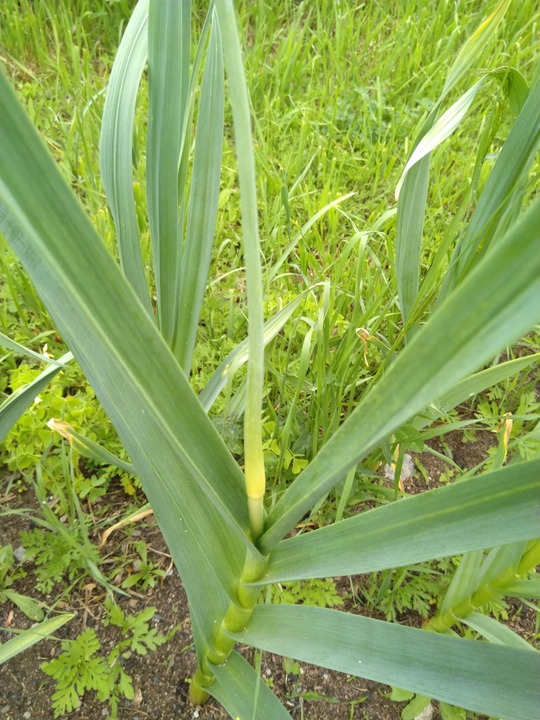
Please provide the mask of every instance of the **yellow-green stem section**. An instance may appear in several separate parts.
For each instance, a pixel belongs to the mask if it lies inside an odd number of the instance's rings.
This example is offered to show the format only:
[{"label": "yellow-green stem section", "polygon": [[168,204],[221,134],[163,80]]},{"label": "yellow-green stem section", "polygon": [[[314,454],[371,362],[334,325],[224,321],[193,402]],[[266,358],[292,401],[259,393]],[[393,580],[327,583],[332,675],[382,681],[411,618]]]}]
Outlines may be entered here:
[{"label": "yellow-green stem section", "polygon": [[517,568],[507,568],[499,577],[479,588],[469,597],[459,603],[443,614],[438,614],[427,623],[425,629],[446,633],[460,618],[465,618],[473,612],[505,594],[505,589],[509,587],[517,580],[526,575],[540,563],[540,541],[537,541],[525,552]]},{"label": "yellow-green stem section", "polygon": [[260,579],[266,570],[267,559],[253,553],[248,553],[237,589],[235,601],[231,601],[214,635],[212,645],[200,660],[200,664],[191,681],[190,688],[190,698],[196,705],[203,705],[209,698],[209,693],[207,689],[214,681],[213,666],[225,663],[235,644],[234,640],[230,637],[230,633],[239,632],[245,628],[249,621],[261,591],[259,587],[254,588],[249,584]]},{"label": "yellow-green stem section", "polygon": [[540,540],[537,540],[524,554],[518,566],[517,571],[518,576],[525,575],[533,568],[540,564]]},{"label": "yellow-green stem section", "polygon": [[248,508],[250,523],[250,527],[253,541],[256,541],[262,533],[264,528],[264,505],[263,501],[264,497],[264,488],[262,492],[259,496],[252,497],[248,495]]}]

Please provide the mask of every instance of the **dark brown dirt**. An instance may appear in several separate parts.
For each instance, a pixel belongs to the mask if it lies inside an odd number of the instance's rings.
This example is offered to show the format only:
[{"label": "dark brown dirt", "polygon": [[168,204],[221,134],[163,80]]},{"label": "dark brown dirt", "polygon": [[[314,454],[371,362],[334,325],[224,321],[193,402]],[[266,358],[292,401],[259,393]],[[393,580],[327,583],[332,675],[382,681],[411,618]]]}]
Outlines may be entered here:
[{"label": "dark brown dirt", "polygon": [[[166,644],[145,656],[134,655],[122,664],[125,670],[131,675],[135,689],[135,700],[121,702],[119,713],[120,720],[137,720],[179,718],[198,718],[202,720],[224,720],[230,716],[212,701],[203,707],[195,708],[188,699],[188,680],[194,672],[196,664],[185,594],[177,573],[173,572],[159,587],[146,593],[143,598],[121,599],[120,604],[126,614],[134,614],[149,606],[158,608],[152,624],[163,635],[177,626],[176,635]],[[398,720],[399,707],[384,696],[390,689],[356,678],[348,678],[337,673],[306,665],[296,674],[286,674],[282,657],[265,654],[262,663],[262,674],[294,717],[309,720],[364,718],[380,720]],[[40,665],[60,653],[59,642],[46,640],[0,667],[0,719],[5,720],[53,720],[50,698],[54,689],[54,682],[40,670]],[[114,628],[103,626],[105,595],[93,583],[83,587],[81,594],[73,593],[62,609],[76,612],[76,617],[56,634],[56,638],[74,638],[85,628],[94,628],[101,642],[103,654],[110,652],[117,636]],[[107,716],[106,705],[97,701],[92,693],[86,693],[79,710],[71,716],[84,720],[93,720]],[[4,626],[9,617],[12,627],[25,628],[31,623],[11,604],[4,604],[0,609],[0,621]],[[30,595],[32,588],[20,583],[16,589]],[[306,699],[307,693],[316,693],[317,699]],[[244,648],[248,658],[251,653]]]},{"label": "dark brown dirt", "polygon": [[[185,594],[176,570],[172,569],[159,586],[144,593],[133,593],[131,598],[120,598],[119,603],[126,614],[134,615],[149,606],[157,608],[152,624],[163,635],[177,627],[176,634],[169,642],[144,656],[134,655],[123,662],[123,668],[132,678],[135,691],[134,701],[121,701],[118,713],[119,720],[165,720],[173,719],[226,720],[230,716],[211,699],[205,706],[195,707],[188,698],[188,681],[197,667]],[[0,720],[54,720],[51,699],[55,682],[41,670],[41,665],[61,653],[59,639],[74,639],[83,630],[93,627],[102,645],[101,656],[106,657],[118,639],[118,629],[103,625],[105,592],[93,582],[89,582],[78,591],[70,593],[69,600],[55,604],[57,610],[75,612],[75,618],[56,633],[55,640],[47,639],[0,666]],[[308,665],[304,665],[287,674],[283,658],[266,653],[262,659],[262,675],[295,719],[314,720],[399,720],[401,707],[387,698],[390,688],[371,682]],[[86,692],[79,709],[67,716],[84,720],[97,720],[108,717],[108,705],[97,700],[92,692]],[[161,533],[151,519],[142,526],[138,539],[144,539],[150,549],[162,553],[162,567],[167,570],[171,565]],[[28,529],[28,520],[19,516],[1,517],[1,543],[18,547],[18,531]],[[12,603],[4,603],[0,608],[0,625],[5,629],[9,640],[9,627],[26,628],[32,624]],[[14,590],[53,605],[57,599],[54,593],[44,598],[34,587],[30,571],[27,577],[16,582]],[[30,492],[16,498],[8,496],[9,506],[30,507],[35,502]],[[248,659],[252,660],[252,651],[248,648],[239,648]]]},{"label": "dark brown dirt", "polygon": [[[132,615],[151,605],[157,609],[152,623],[161,634],[177,627],[177,632],[169,642],[145,656],[134,655],[123,662],[124,669],[132,676],[136,699],[121,702],[118,713],[119,720],[166,720],[173,719],[226,720],[228,714],[212,701],[202,707],[193,707],[188,698],[188,681],[195,669],[195,657],[185,594],[176,571],[172,569],[157,588],[119,600],[124,612]],[[392,702],[388,697],[390,688],[375,683],[306,665],[291,669],[280,657],[264,654],[262,660],[262,675],[295,720],[398,720],[404,704]],[[48,639],[0,666],[0,720],[54,720],[50,699],[54,688],[53,682],[39,667],[60,652],[59,641]],[[76,612],[76,617],[56,634],[56,639],[74,638],[85,628],[94,628],[101,642],[104,657],[118,639],[116,628],[103,626],[105,592],[93,583],[88,583],[56,608]],[[445,447],[433,444],[439,452],[451,452],[454,462],[463,467],[471,467],[483,460],[494,441],[493,433],[481,434],[477,442],[463,445],[457,435],[445,437]],[[440,474],[449,468],[444,461],[428,453],[414,457],[423,467],[407,482],[406,491],[410,493],[422,492],[439,484]],[[529,640],[535,635],[535,612],[512,600],[510,626]],[[97,720],[108,717],[107,705],[96,700],[93,693],[86,693],[79,709],[68,716],[82,720]],[[151,520],[140,525],[141,536],[152,550],[159,551],[163,569],[169,569],[171,565],[159,530]],[[18,532],[29,527],[25,518],[11,516],[1,519],[0,543],[18,545]],[[9,627],[20,628],[28,627],[30,622],[18,609],[5,602],[0,608],[0,624],[9,633]],[[41,597],[33,587],[32,574],[17,582],[15,589],[22,593],[34,596],[52,605],[57,597]],[[0,498],[4,508],[33,502],[31,494],[17,498]],[[424,620],[412,612],[399,620],[403,623],[420,627]],[[381,617],[362,608],[353,607],[350,600],[345,609]],[[251,660],[250,649],[239,648],[247,657]],[[433,719],[439,718],[435,706]]]}]

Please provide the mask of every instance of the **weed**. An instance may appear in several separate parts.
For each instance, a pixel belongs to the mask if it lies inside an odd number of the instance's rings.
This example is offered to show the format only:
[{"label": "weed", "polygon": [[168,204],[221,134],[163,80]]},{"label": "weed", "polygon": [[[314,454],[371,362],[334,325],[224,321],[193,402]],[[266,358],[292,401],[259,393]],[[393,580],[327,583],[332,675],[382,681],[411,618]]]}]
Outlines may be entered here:
[{"label": "weed", "polygon": [[148,547],[144,541],[135,542],[135,549],[139,556],[133,563],[132,568],[133,570],[122,584],[122,588],[127,589],[137,586],[144,590],[150,588],[154,588],[158,580],[165,577],[166,572],[155,563],[148,559]]},{"label": "weed", "polygon": [[20,539],[25,552],[25,560],[34,563],[36,579],[36,588],[41,592],[50,593],[56,583],[78,584],[88,574],[109,591],[113,589],[99,568],[101,558],[99,550],[90,538],[95,522],[90,514],[83,512],[80,501],[74,490],[73,479],[73,466],[62,467],[64,471],[65,489],[61,495],[60,514],[54,508],[55,502],[52,496],[47,496],[40,463],[36,468],[36,479],[34,486],[40,509],[39,513],[18,513],[27,516],[36,527],[20,532]]},{"label": "weed", "polygon": [[[428,709],[432,702],[431,698],[423,695],[417,694],[398,688],[392,688],[389,698],[393,701],[398,702],[408,702],[401,712],[401,720],[413,720],[424,717],[432,717],[432,707],[430,713]],[[464,709],[442,702],[438,703],[440,714],[442,720],[465,720],[469,717]],[[428,711],[425,715],[421,713]]]},{"label": "weed", "polygon": [[[52,418],[60,418],[76,427],[83,426],[88,437],[107,446],[120,455],[125,454],[105,413],[96,401],[94,392],[83,379],[78,368],[72,366],[47,386],[36,399],[31,412],[25,413],[19,420],[12,433],[7,436],[4,447],[4,460],[9,470],[21,473],[28,485],[34,480],[36,464],[42,466],[47,491],[51,494],[59,495],[62,485],[60,479],[64,473],[61,453],[54,447],[57,436],[46,424]],[[104,495],[113,478],[119,478],[128,494],[134,494],[133,478],[113,467],[104,467],[86,459],[81,462],[76,454],[73,458],[75,490],[81,498],[87,497],[92,501]],[[15,392],[34,379],[41,371],[22,363],[10,373],[9,392]]]},{"label": "weed", "polygon": [[12,588],[16,580],[26,577],[26,573],[20,565],[17,566],[12,546],[10,545],[0,546],[0,603],[11,602],[19,608],[26,616],[35,621],[41,621],[44,617],[44,613],[40,603],[30,597],[17,592]]},{"label": "weed", "polygon": [[320,578],[307,581],[299,581],[287,583],[280,583],[272,589],[272,601],[276,603],[298,603],[311,606],[320,607],[338,607],[343,605],[344,601],[344,596],[339,592],[333,579],[329,578]]},{"label": "weed", "polygon": [[20,538],[25,550],[25,561],[33,563],[36,580],[36,589],[45,594],[49,594],[57,584],[70,584],[82,581],[89,571],[88,563],[93,562],[96,566],[100,561],[100,555],[96,546],[83,547],[80,532],[72,526],[69,530],[70,538],[65,534],[59,534],[53,530],[37,528],[27,531],[21,531]]},{"label": "weed", "polygon": [[104,625],[112,625],[119,628],[122,636],[108,655],[101,654],[102,646],[94,629],[87,629],[80,633],[75,640],[66,640],[61,643],[61,653],[58,657],[41,665],[42,670],[56,681],[52,702],[52,706],[55,718],[61,717],[66,713],[78,709],[86,692],[94,691],[99,702],[107,702],[109,706],[109,720],[118,720],[118,704],[122,698],[129,700],[134,698],[134,688],[132,679],[122,666],[122,661],[128,659],[133,652],[144,656],[169,640],[174,631],[166,635],[159,634],[155,628],[150,628],[149,623],[157,610],[151,606],[134,616],[125,615],[118,605],[108,605],[108,616],[104,621]]},{"label": "weed", "polygon": [[371,610],[382,610],[387,620],[396,621],[401,614],[411,610],[418,613],[422,617],[427,619],[430,615],[442,596],[448,585],[448,574],[454,570],[456,562],[451,558],[446,558],[435,563],[404,567],[386,571],[361,578],[355,591]]}]

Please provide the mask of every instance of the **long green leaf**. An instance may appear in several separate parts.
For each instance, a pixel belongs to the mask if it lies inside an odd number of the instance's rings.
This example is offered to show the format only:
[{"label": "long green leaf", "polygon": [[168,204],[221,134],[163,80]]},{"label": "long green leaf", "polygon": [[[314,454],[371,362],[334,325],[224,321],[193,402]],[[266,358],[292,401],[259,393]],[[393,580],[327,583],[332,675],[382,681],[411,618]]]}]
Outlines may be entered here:
[{"label": "long green leaf", "polygon": [[8,433],[18,420],[23,413],[33,402],[39,394],[62,368],[67,363],[73,359],[73,355],[69,352],[62,356],[57,364],[50,366],[37,376],[34,380],[10,395],[0,406],[0,442],[2,442]]},{"label": "long green leaf", "polygon": [[406,175],[415,164],[425,157],[446,140],[457,128],[465,116],[476,95],[483,86],[485,81],[485,76],[478,81],[451,106],[428,130],[416,146],[405,167],[396,188],[396,196],[398,196]]},{"label": "long green leaf", "polygon": [[242,474],[207,417],[177,364],[159,336],[153,323],[141,313],[141,307],[63,179],[17,102],[5,78],[0,76],[1,133],[0,224],[55,318],[58,326],[77,348],[78,354],[84,357],[87,372],[96,387],[106,390],[106,404],[116,419],[141,427],[141,440],[135,442],[141,455],[144,436],[152,435],[175,448],[178,457],[217,506],[226,506],[241,536],[248,525]]},{"label": "long green leaf", "polygon": [[[135,467],[185,583],[193,614],[202,618],[198,625],[211,632],[216,617],[221,617],[235,591],[233,579],[240,573],[246,549],[253,548],[246,535],[249,525],[243,475],[220,438],[155,326],[72,194],[17,101],[4,76],[0,74],[0,226],[24,266],[53,319],[111,419]],[[199,649],[205,639],[198,638]]]},{"label": "long green leaf", "polygon": [[224,76],[220,28],[214,12],[206,63],[202,84],[196,134],[186,236],[183,249],[179,293],[179,306],[178,325],[175,340],[175,352],[186,375],[190,374],[201,309],[208,276],[217,215],[220,182],[224,122]]},{"label": "long green leaf", "polygon": [[481,570],[483,555],[483,551],[479,550],[465,553],[461,559],[458,568],[454,573],[449,586],[444,596],[439,613],[451,612],[461,602],[468,599],[470,600],[478,585],[477,578]]},{"label": "long green leaf", "polygon": [[46,356],[33,351],[17,342],[12,340],[7,336],[0,332],[0,347],[3,347],[7,349],[45,363],[65,369],[65,365],[58,361]]},{"label": "long green leaf", "polygon": [[520,636],[509,628],[491,617],[478,612],[474,612],[465,617],[458,620],[479,633],[489,641],[503,645],[510,646],[527,650],[535,650],[530,644]]},{"label": "long green leaf", "polygon": [[442,396],[464,377],[476,369],[502,348],[530,329],[540,317],[540,253],[536,252],[540,232],[540,202],[537,202],[483,261],[479,264],[458,289],[432,316],[369,394],[365,398],[309,465],[289,487],[268,517],[267,531],[260,545],[267,550],[289,531],[303,514],[373,448],[431,402]]},{"label": "long green leaf", "polygon": [[290,720],[291,717],[265,682],[249,663],[237,653],[233,651],[225,664],[212,667],[216,678],[208,690],[211,695],[222,704],[232,717],[242,720]]},{"label": "long green leaf", "polygon": [[339,523],[282,541],[271,554],[268,570],[261,582],[276,582],[314,577],[323,577],[364,573],[421,562],[426,560],[536,538],[540,531],[538,521],[540,510],[540,460],[512,465],[500,470],[386,505],[363,513]]},{"label": "long green leaf", "polygon": [[[398,294],[403,321],[407,322],[418,293],[420,273],[420,258],[422,243],[425,211],[429,181],[430,156],[423,158],[412,167],[405,177],[399,191],[398,208],[396,223],[396,267]],[[434,119],[424,128],[427,132]]]},{"label": "long green leaf", "polygon": [[79,433],[70,424],[58,419],[52,418],[47,423],[48,427],[57,432],[66,439],[75,450],[83,456],[101,463],[122,469],[131,474],[135,474],[135,469],[131,463],[127,462],[116,456],[98,443]]},{"label": "long green leaf", "polygon": [[540,578],[534,577],[527,580],[518,581],[505,588],[505,593],[510,596],[522,598],[532,598],[540,600]]},{"label": "long green leaf", "polygon": [[103,113],[100,141],[100,168],[107,199],[115,224],[120,260],[124,273],[149,314],[153,316],[141,252],[139,232],[133,187],[133,128],[137,94],[148,53],[148,14],[149,0],[139,0],[131,17],[117,52],[108,85]]},{"label": "long green leaf", "polygon": [[493,12],[479,26],[466,42],[460,51],[448,74],[443,91],[443,96],[447,95],[448,93],[466,73],[480,55],[489,41],[494,35],[500,23],[503,19],[512,1],[513,0],[501,0]]},{"label": "long green leaf", "polygon": [[430,423],[445,413],[479,393],[515,375],[540,360],[540,352],[535,354],[498,364],[470,376],[456,384],[451,391],[447,392],[432,405],[427,408],[425,412],[415,418],[414,424],[416,428],[421,428]]},{"label": "long green leaf", "polygon": [[48,619],[37,625],[22,632],[14,638],[5,643],[0,644],[0,664],[3,663],[37,643],[49,636],[55,632],[75,616],[72,614],[62,614],[52,618]]},{"label": "long green leaf", "polygon": [[178,304],[179,278],[181,270],[181,239],[179,235],[179,196],[178,175],[184,118],[187,108],[187,98],[189,83],[191,3],[187,0],[179,3],[175,0],[150,0],[148,23],[148,76],[149,98],[147,142],[147,193],[148,213],[155,274],[159,327],[168,345],[174,348],[178,319]]},{"label": "long green leaf", "polygon": [[540,654],[536,652],[450,637],[322,608],[291,605],[257,606],[248,627],[235,637],[240,641],[261,649],[357,676],[399,687],[484,714],[507,720],[537,720],[540,703]]},{"label": "long green leaf", "polygon": [[490,246],[493,237],[514,190],[519,184],[531,165],[540,144],[540,77],[531,90],[499,154],[465,231],[456,246],[448,274],[441,290],[440,299],[444,299],[471,269],[477,252],[485,253]]}]

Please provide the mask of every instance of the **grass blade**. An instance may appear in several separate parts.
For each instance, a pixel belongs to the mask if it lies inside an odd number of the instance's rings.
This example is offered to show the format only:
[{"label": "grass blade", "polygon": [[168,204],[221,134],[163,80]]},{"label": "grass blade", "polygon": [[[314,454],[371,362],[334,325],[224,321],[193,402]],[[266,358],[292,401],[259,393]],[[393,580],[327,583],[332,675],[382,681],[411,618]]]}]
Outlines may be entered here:
[{"label": "grass blade", "polygon": [[37,625],[22,632],[16,637],[0,645],[0,664],[1,664],[34,645],[57,631],[61,627],[73,618],[74,614],[62,614],[52,618],[48,619]]},{"label": "grass blade", "polygon": [[7,349],[45,363],[59,367],[60,369],[65,368],[64,364],[49,357],[35,352],[17,342],[12,340],[4,334],[0,332],[0,347]]},{"label": "grass blade", "polygon": [[30,383],[10,395],[0,406],[0,441],[1,443],[8,433],[28,407],[32,404],[35,399],[61,369],[63,364],[71,361],[74,356],[70,353],[66,353],[59,361],[62,365],[57,364],[49,366]]},{"label": "grass blade", "polygon": [[52,418],[46,423],[49,428],[58,433],[68,441],[73,449],[82,456],[92,459],[100,463],[110,465],[124,470],[130,474],[135,474],[135,468],[129,463],[116,456],[98,443],[79,433],[70,425],[66,422],[59,419]]},{"label": "grass blade", "polygon": [[[248,359],[249,355],[248,344],[248,339],[245,339],[234,348],[220,364],[199,396],[200,402],[208,413],[226,383]],[[264,348],[276,337],[301,303],[314,288],[309,288],[298,295],[281,310],[265,322],[263,330]]]},{"label": "grass blade", "polygon": [[470,68],[484,49],[489,41],[493,36],[507,11],[512,1],[513,0],[502,0],[490,16],[484,20],[463,46],[458,55],[448,74],[443,91],[443,97],[451,90]]}]

